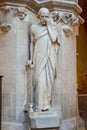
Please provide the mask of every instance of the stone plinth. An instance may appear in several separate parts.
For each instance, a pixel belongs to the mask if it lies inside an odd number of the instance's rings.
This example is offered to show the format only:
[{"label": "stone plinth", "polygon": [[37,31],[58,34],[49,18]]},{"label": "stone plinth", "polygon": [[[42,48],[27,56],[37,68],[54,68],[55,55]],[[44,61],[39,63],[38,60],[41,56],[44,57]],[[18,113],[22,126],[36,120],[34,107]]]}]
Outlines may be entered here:
[{"label": "stone plinth", "polygon": [[48,110],[50,111],[40,112],[30,112],[29,114],[30,122],[30,124],[31,122],[30,127],[34,129],[39,128],[56,128],[60,127],[61,121],[61,114],[59,110],[59,112],[55,110],[56,111],[52,110]]}]

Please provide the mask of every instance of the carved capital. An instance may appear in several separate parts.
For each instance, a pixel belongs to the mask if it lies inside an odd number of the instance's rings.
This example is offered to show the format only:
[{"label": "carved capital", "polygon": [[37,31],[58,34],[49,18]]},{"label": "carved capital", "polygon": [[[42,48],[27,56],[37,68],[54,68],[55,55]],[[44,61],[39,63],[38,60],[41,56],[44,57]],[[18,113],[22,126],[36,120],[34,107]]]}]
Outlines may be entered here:
[{"label": "carved capital", "polygon": [[7,32],[11,30],[13,23],[13,19],[14,17],[18,17],[20,20],[24,20],[24,18],[25,18],[27,14],[25,9],[21,7],[20,8],[16,8],[8,6],[3,6],[5,7],[0,8],[0,27],[2,31]]},{"label": "carved capital", "polygon": [[15,16],[17,16],[20,20],[24,20],[27,15],[27,13],[25,9],[21,8],[16,8],[15,11],[16,11]]},{"label": "carved capital", "polygon": [[73,29],[74,27],[79,25],[79,15],[78,17],[73,14],[74,13],[68,12],[61,12],[56,11],[52,12],[52,17],[55,23],[56,21],[57,24],[61,22],[62,24],[62,28],[64,32],[67,37],[71,34],[72,31],[73,33]]},{"label": "carved capital", "polygon": [[62,12],[54,11],[52,14],[53,20],[57,23],[62,22],[64,24],[73,25],[77,25],[79,21],[79,18],[77,17],[73,14],[69,12]]},{"label": "carved capital", "polygon": [[1,30],[5,32],[7,32],[11,30],[12,26],[12,25],[6,23],[2,23],[0,26]]}]

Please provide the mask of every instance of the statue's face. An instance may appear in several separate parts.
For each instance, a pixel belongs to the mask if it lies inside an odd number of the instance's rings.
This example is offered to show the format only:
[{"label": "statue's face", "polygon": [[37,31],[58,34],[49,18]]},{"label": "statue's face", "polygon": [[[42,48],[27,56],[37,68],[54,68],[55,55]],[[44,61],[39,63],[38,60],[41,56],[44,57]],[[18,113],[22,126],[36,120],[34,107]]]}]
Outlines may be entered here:
[{"label": "statue's face", "polygon": [[47,22],[49,19],[49,14],[47,13],[43,13],[43,11],[40,15],[40,22],[43,26],[47,24]]}]

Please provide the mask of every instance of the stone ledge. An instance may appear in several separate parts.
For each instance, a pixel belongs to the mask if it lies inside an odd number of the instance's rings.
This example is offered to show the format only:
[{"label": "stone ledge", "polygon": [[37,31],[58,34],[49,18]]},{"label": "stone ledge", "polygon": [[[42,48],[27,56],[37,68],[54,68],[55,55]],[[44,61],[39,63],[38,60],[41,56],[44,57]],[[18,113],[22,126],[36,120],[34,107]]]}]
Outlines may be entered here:
[{"label": "stone ledge", "polygon": [[64,1],[50,0],[45,1],[43,0],[42,1],[34,0],[29,1],[25,0],[18,0],[20,1],[16,0],[4,0],[4,3],[3,0],[1,0],[0,5],[1,6],[7,5],[20,6],[25,7],[29,9],[35,13],[37,13],[40,8],[44,6],[48,8],[49,8],[50,11],[57,10],[69,11],[73,12],[77,14],[80,14],[82,11],[81,7],[75,2],[69,1]]}]

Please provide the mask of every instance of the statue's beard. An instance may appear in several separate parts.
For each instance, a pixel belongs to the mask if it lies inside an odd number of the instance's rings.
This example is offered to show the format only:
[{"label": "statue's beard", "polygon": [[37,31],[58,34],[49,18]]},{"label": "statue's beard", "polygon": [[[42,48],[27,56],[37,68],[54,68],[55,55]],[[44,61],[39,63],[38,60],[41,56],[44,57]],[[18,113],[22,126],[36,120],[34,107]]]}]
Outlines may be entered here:
[{"label": "statue's beard", "polygon": [[42,26],[45,26],[46,25],[46,21],[44,20],[41,21]]}]

